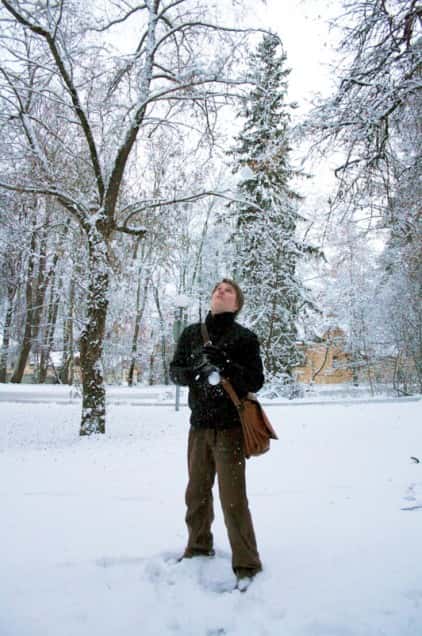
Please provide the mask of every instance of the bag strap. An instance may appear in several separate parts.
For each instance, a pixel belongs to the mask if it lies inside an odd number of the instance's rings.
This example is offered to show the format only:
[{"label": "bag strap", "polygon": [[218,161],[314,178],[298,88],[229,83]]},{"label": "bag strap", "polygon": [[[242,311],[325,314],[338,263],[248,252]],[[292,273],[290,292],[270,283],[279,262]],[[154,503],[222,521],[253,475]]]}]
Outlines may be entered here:
[{"label": "bag strap", "polygon": [[204,344],[204,345],[211,344],[212,344],[211,339],[210,339],[207,327],[205,323],[201,323],[201,332]]},{"label": "bag strap", "polygon": [[[221,378],[221,383],[229,396],[238,410],[242,408],[242,402],[239,398],[233,386],[229,380],[225,378]],[[206,324],[201,322],[201,332],[204,344],[205,345],[211,342]]]}]

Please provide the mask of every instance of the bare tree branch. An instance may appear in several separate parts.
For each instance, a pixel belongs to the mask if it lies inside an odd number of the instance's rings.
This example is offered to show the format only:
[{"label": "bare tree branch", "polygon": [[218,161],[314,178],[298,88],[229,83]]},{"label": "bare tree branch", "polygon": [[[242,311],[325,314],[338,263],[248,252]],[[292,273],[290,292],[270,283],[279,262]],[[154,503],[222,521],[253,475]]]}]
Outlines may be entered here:
[{"label": "bare tree branch", "polygon": [[113,229],[118,232],[120,232],[139,237],[144,237],[148,231],[144,228],[129,228],[125,226],[115,225]]},{"label": "bare tree branch", "polygon": [[222,32],[227,32],[247,34],[254,33],[261,33],[266,34],[270,33],[266,29],[254,28],[244,29],[233,27],[225,27],[210,23],[198,21],[193,21],[191,22],[185,22],[172,29],[161,38],[156,44],[153,53],[154,54],[168,38],[179,32],[195,27],[201,27]]},{"label": "bare tree branch", "polygon": [[75,86],[71,78],[66,69],[54,38],[48,31],[24,18],[19,12],[15,10],[7,0],[0,0],[6,9],[12,14],[19,23],[28,28],[34,33],[44,38],[47,42],[58,70],[70,95],[75,111],[80,121],[83,132],[87,141],[96,178],[100,201],[102,201],[104,196],[104,186],[98,154],[95,142],[89,122],[83,109]]},{"label": "bare tree branch", "polygon": [[[209,197],[214,197],[223,199],[232,203],[238,203],[249,206],[251,208],[257,211],[264,212],[260,206],[253,202],[233,196],[230,191],[221,191],[221,192],[210,190],[200,192],[180,197],[176,197],[172,199],[162,200],[153,200],[149,202],[145,201],[138,204],[133,204],[129,207],[137,209],[132,210],[124,222],[122,227],[126,227],[129,222],[133,217],[142,212],[166,206],[177,205],[183,203],[191,203]],[[127,210],[122,210],[123,215]]]},{"label": "bare tree branch", "polygon": [[80,203],[75,201],[71,196],[53,187],[19,184],[11,184],[0,180],[0,188],[20,193],[37,194],[55,197],[81,224],[86,223],[87,216],[86,215],[86,211]]},{"label": "bare tree branch", "polygon": [[124,22],[133,15],[138,12],[148,8],[148,6],[144,4],[135,7],[131,9],[123,16],[114,20],[112,20],[104,26],[96,28],[94,27],[91,28],[92,31],[101,33],[106,31],[115,25],[120,24]]}]

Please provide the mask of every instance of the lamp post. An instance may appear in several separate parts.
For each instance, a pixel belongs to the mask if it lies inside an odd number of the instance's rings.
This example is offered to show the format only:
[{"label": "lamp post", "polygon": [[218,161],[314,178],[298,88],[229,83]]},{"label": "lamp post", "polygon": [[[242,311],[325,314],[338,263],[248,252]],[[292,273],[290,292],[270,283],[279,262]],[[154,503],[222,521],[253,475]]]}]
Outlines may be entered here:
[{"label": "lamp post", "polygon": [[[175,318],[173,328],[174,342],[175,340],[176,345],[180,336],[185,325],[186,316],[184,314],[184,310],[188,307],[190,302],[188,296],[181,294],[176,297],[174,301],[175,307]],[[178,411],[180,404],[180,386],[176,384],[176,389],[175,410]]]}]

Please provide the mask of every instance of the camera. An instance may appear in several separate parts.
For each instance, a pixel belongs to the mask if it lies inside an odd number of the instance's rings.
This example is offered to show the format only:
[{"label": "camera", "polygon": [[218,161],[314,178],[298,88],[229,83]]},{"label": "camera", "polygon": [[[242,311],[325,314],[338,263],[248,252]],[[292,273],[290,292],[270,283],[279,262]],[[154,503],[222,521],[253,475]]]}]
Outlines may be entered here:
[{"label": "camera", "polygon": [[215,386],[220,383],[221,379],[220,369],[210,362],[206,355],[207,354],[202,354],[202,358],[199,364],[194,369],[196,373],[195,380],[199,379],[206,380],[210,385]]}]

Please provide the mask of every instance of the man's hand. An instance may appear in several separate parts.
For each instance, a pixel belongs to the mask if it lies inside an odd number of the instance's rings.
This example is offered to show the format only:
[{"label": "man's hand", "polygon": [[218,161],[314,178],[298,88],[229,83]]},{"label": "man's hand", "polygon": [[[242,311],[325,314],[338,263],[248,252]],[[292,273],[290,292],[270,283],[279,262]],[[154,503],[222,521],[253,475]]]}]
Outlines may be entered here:
[{"label": "man's hand", "polygon": [[203,346],[203,352],[209,362],[217,367],[221,371],[223,375],[227,375],[231,362],[227,357],[224,351],[220,348],[212,344],[209,343]]}]

